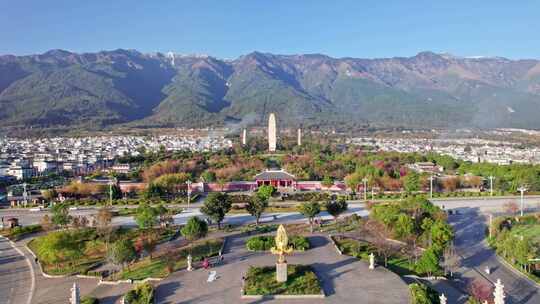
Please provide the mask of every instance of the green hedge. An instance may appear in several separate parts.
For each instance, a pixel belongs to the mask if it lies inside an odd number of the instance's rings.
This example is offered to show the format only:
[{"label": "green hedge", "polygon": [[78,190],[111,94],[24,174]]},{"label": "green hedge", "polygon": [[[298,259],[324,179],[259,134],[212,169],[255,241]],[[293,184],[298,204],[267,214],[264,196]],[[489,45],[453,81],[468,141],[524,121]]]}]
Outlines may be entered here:
[{"label": "green hedge", "polygon": [[[251,251],[267,251],[271,248],[275,246],[274,236],[256,236],[249,239],[246,243],[246,248]],[[306,237],[302,236],[291,236],[289,239],[289,245],[292,246],[295,251],[304,251],[310,249],[310,245],[309,241]]]},{"label": "green hedge", "polygon": [[304,295],[321,294],[321,287],[317,277],[309,265],[288,265],[287,269],[288,277],[287,282],[282,283],[276,282],[275,266],[265,267],[250,267],[246,275],[244,290],[245,295]]},{"label": "green hedge", "polygon": [[8,230],[6,234],[7,237],[13,240],[17,240],[22,238],[23,237],[28,234],[34,233],[42,231],[42,229],[41,225],[37,224],[36,225],[20,226],[15,227]]},{"label": "green hedge", "polygon": [[148,283],[144,283],[137,286],[133,289],[128,292],[124,297],[124,303],[129,304],[152,304],[154,301],[154,287]]},{"label": "green hedge", "polygon": [[439,297],[437,292],[431,288],[422,284],[414,283],[409,285],[409,289],[411,294],[411,304],[439,304],[440,302]]}]

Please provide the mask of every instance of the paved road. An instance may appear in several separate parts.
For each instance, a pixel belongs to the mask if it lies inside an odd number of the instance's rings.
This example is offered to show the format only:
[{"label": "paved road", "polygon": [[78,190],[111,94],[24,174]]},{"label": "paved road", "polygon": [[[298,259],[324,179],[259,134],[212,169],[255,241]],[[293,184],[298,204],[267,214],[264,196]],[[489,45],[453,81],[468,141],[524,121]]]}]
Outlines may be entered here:
[{"label": "paved road", "polygon": [[[461,266],[457,272],[460,281],[456,286],[462,290],[467,290],[467,284],[476,279],[494,283],[499,278],[504,285],[507,296],[506,303],[511,304],[540,304],[540,288],[529,280],[518,274],[500,261],[493,250],[488,247],[484,240],[486,228],[487,214],[492,213],[499,214],[503,212],[502,205],[509,200],[507,199],[489,201],[481,200],[457,201],[444,201],[446,208],[459,210],[459,214],[450,216],[449,221],[453,226],[456,234],[455,243],[458,254],[462,256]],[[527,211],[537,208],[540,199],[531,199],[526,202]],[[489,275],[484,271],[487,266],[491,270]]]},{"label": "paved road", "polygon": [[30,268],[27,261],[10,243],[7,239],[0,237],[0,303],[5,304],[24,304],[29,303],[29,298],[31,297],[32,279]]},{"label": "paved road", "polygon": [[245,237],[234,237],[229,240],[225,249],[225,265],[212,269],[217,271],[219,277],[217,281],[207,284],[208,271],[200,269],[193,272],[181,271],[173,274],[157,286],[157,299],[159,303],[208,303],[212,304],[223,303],[296,303],[300,304],[333,303],[352,303],[389,304],[402,304],[410,303],[408,287],[397,275],[381,267],[369,271],[367,263],[351,257],[339,255],[329,240],[324,236],[319,235],[309,238],[313,248],[303,253],[295,253],[287,258],[289,264],[311,264],[322,283],[326,295],[325,299],[265,301],[240,300],[242,283],[241,279],[250,265],[275,265],[276,257],[268,253],[250,252],[245,249]]}]

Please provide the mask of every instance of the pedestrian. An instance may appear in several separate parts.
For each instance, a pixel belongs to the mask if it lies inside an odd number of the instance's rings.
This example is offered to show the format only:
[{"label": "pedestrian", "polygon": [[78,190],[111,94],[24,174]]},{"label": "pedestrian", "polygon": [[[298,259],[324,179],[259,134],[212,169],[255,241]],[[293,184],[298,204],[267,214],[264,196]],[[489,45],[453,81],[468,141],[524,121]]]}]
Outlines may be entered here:
[{"label": "pedestrian", "polygon": [[36,256],[34,260],[37,265],[38,263],[38,259]]},{"label": "pedestrian", "polygon": [[209,262],[207,258],[206,257],[203,261],[203,267],[204,269],[208,269],[209,267]]}]

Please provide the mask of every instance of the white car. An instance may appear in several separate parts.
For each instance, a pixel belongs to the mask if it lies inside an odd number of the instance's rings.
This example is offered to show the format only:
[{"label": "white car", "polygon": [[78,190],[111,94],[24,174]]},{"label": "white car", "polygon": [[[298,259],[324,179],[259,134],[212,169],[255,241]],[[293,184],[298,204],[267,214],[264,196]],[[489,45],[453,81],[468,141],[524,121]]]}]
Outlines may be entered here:
[{"label": "white car", "polygon": [[70,212],[71,211],[75,211],[80,209],[77,207],[69,207]]},{"label": "white car", "polygon": [[34,207],[29,209],[29,211],[34,212],[38,212],[43,210],[43,207],[39,206],[40,207]]}]

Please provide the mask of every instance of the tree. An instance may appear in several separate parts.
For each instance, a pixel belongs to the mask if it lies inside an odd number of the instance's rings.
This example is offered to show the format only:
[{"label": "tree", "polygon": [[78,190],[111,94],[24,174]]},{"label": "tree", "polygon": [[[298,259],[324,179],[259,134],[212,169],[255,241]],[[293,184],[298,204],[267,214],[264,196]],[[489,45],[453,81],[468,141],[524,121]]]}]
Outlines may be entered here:
[{"label": "tree", "polygon": [[398,216],[394,227],[394,231],[397,238],[401,239],[405,239],[406,238],[414,232],[414,224],[413,219],[407,214],[403,213]]},{"label": "tree", "polygon": [[322,179],[321,185],[327,188],[331,187],[334,183],[333,179],[330,176],[326,175],[325,177],[324,175],[323,181]]},{"label": "tree", "polygon": [[421,274],[426,274],[429,276],[433,276],[431,275],[439,270],[439,259],[435,251],[432,247],[429,247],[429,248],[425,250],[421,257],[418,261],[416,265],[416,271]]},{"label": "tree", "polygon": [[445,248],[450,242],[454,237],[453,229],[449,224],[441,220],[436,220],[431,227],[431,238],[433,243],[437,248],[441,250]]},{"label": "tree", "polygon": [[203,220],[199,219],[198,217],[194,216],[189,219],[185,226],[181,228],[181,233],[190,243],[190,253],[192,248],[192,243],[196,240],[205,237],[208,232],[208,227],[207,223]]},{"label": "tree", "polygon": [[143,193],[143,197],[147,199],[157,198],[161,197],[165,194],[165,190],[159,185],[152,182],[152,183],[149,184],[147,188]]},{"label": "tree", "polygon": [[157,213],[155,209],[149,205],[145,203],[143,203],[137,208],[135,216],[135,220],[140,229],[147,229],[151,228],[156,224],[157,220]]},{"label": "tree", "polygon": [[122,266],[122,269],[125,264],[135,259],[136,254],[134,247],[132,243],[129,239],[122,239],[113,243],[109,248],[107,253],[107,257],[111,263]]},{"label": "tree", "polygon": [[111,224],[112,218],[112,213],[109,206],[104,206],[99,209],[97,214],[96,217],[96,230],[98,235],[105,239],[105,243],[107,248],[110,240],[110,237],[112,233],[112,228]]},{"label": "tree", "polygon": [[43,230],[45,231],[49,231],[52,227],[52,223],[50,218],[49,215],[45,214],[42,218],[40,222],[40,226],[41,225]]},{"label": "tree", "polygon": [[310,230],[312,234],[313,232],[313,223],[314,219],[321,211],[321,207],[319,203],[315,201],[310,202],[302,203],[298,208],[299,212],[303,215],[308,218],[310,226]]},{"label": "tree", "polygon": [[140,249],[144,249],[148,254],[150,259],[152,259],[152,254],[156,247],[158,243],[159,239],[159,234],[154,231],[148,230],[137,239],[138,243],[138,248]]},{"label": "tree", "polygon": [[53,201],[58,195],[57,191],[53,188],[54,189],[43,190],[42,192],[43,198],[49,202]]},{"label": "tree", "polygon": [[378,255],[383,256],[384,258],[385,267],[387,267],[388,262],[388,258],[395,252],[395,247],[387,240],[390,235],[388,228],[382,223],[377,221],[370,220],[366,224],[366,228],[373,236],[373,244],[377,250]]},{"label": "tree", "polygon": [[336,201],[328,201],[325,205],[326,208],[328,213],[332,216],[333,216],[337,224],[338,217],[349,208],[346,201],[342,198],[341,198]]},{"label": "tree", "polygon": [[504,203],[503,207],[505,211],[506,212],[514,215],[515,214],[519,211],[519,207],[517,203],[513,201],[509,201],[505,203]]},{"label": "tree", "polygon": [[204,182],[210,183],[211,182],[215,182],[216,180],[216,176],[214,172],[210,171],[205,171],[201,174],[201,178],[205,181]]},{"label": "tree", "polygon": [[208,231],[208,226],[206,222],[196,216],[190,218],[184,227],[182,227],[181,232],[182,236],[184,236],[187,240],[191,242],[198,239],[205,237]]},{"label": "tree", "polygon": [[118,184],[114,184],[109,186],[110,187],[109,192],[110,197],[114,200],[121,199],[123,196],[122,190]]},{"label": "tree", "polygon": [[213,192],[208,195],[205,201],[203,206],[201,208],[201,212],[209,217],[218,224],[218,229],[221,229],[221,223],[227,213],[231,209],[232,203],[229,197],[226,193],[220,192]]},{"label": "tree", "polygon": [[162,203],[155,207],[155,210],[159,218],[158,221],[159,219],[160,226],[165,226],[169,224],[173,221],[173,219],[170,213],[170,212],[163,203]]},{"label": "tree", "polygon": [[407,193],[411,193],[419,191],[420,185],[420,179],[419,175],[416,172],[412,171],[405,176],[404,181],[404,188]]},{"label": "tree", "polygon": [[53,206],[51,210],[52,214],[51,219],[53,224],[64,227],[70,222],[69,210],[67,205],[63,203],[58,203]]},{"label": "tree", "polygon": [[358,174],[352,173],[354,174],[350,174],[345,177],[345,183],[348,188],[354,193],[357,189],[359,184],[361,183],[361,179]]},{"label": "tree", "polygon": [[459,184],[459,178],[455,177],[447,177],[449,178],[444,178],[442,181],[442,185],[445,190],[449,192],[453,192],[454,191],[458,188]]},{"label": "tree", "polygon": [[456,252],[455,248],[453,244],[451,244],[444,250],[443,257],[443,265],[445,273],[445,276],[449,271],[451,278],[453,275],[453,273],[456,268],[459,267],[460,263],[460,259]]},{"label": "tree", "polygon": [[260,195],[257,193],[258,194],[251,196],[246,206],[246,209],[250,214],[256,218],[256,226],[258,226],[260,218],[263,213],[268,206],[268,200],[263,197],[263,195]]},{"label": "tree", "polygon": [[472,299],[469,299],[470,303],[482,303],[485,301],[490,301],[493,293],[493,289],[491,285],[491,284],[485,282],[484,280],[480,279],[474,279],[470,284],[468,287],[469,294],[470,294]]},{"label": "tree", "polygon": [[275,192],[276,190],[273,186],[267,185],[262,185],[264,186],[260,186],[257,191],[257,195],[264,199],[268,201],[272,196]]}]

